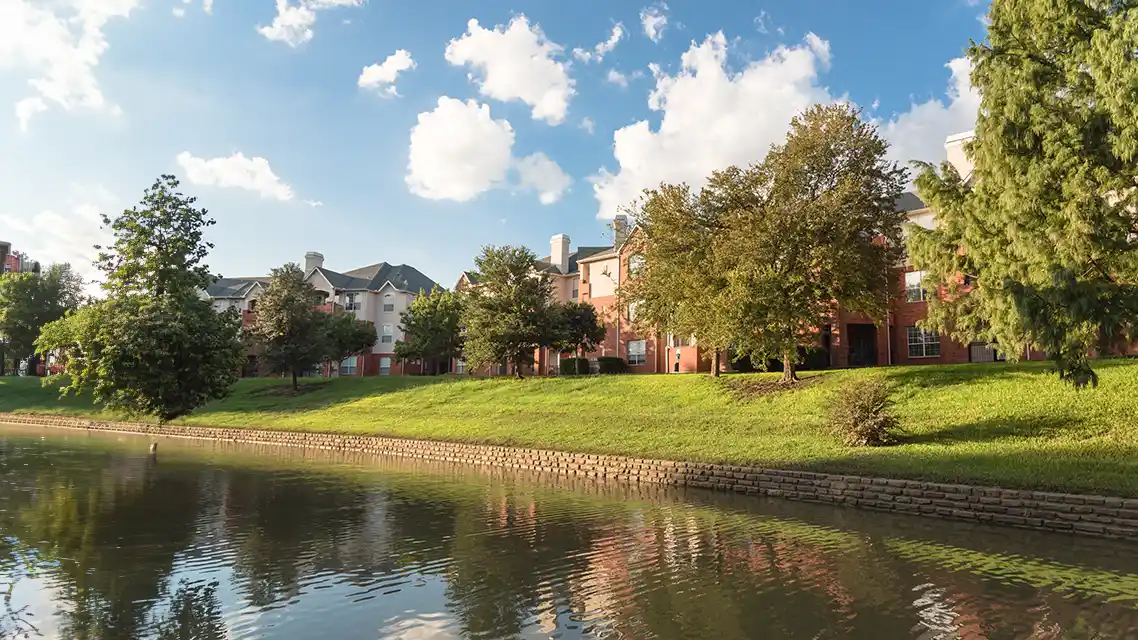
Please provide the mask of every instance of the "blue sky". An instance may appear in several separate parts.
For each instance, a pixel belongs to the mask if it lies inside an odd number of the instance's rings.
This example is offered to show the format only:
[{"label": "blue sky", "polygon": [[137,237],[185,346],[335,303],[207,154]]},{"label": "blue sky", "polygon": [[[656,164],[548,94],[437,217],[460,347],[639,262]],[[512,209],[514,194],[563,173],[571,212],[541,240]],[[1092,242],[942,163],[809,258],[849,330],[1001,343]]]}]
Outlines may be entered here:
[{"label": "blue sky", "polygon": [[897,159],[941,160],[944,136],[971,128],[979,98],[968,84],[964,47],[984,34],[985,3],[969,0],[847,2],[842,0],[537,2],[489,0],[407,3],[368,0],[0,0],[0,238],[44,261],[69,261],[86,270],[99,233],[96,214],[131,207],[159,174],[174,172],[216,219],[209,265],[225,276],[256,275],[317,249],[331,268],[344,270],[380,261],[410,264],[449,287],[483,244],[525,244],[544,255],[550,235],[568,232],[575,245],[604,243],[605,221],[644,188],[664,180],[697,182],[715,167],[760,160],[765,149],[784,135],[790,116],[813,102],[850,99],[882,127]]}]

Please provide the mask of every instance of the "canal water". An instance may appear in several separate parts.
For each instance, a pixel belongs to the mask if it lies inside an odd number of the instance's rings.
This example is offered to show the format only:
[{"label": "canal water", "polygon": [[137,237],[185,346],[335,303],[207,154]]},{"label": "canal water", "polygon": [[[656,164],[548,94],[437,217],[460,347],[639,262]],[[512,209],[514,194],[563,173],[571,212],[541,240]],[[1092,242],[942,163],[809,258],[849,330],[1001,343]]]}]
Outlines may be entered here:
[{"label": "canal water", "polygon": [[163,439],[154,459],[143,437],[0,426],[0,637],[214,639],[227,638],[332,639],[371,638],[912,638],[1138,638],[1138,545],[695,491],[601,484],[548,476],[290,449]]}]

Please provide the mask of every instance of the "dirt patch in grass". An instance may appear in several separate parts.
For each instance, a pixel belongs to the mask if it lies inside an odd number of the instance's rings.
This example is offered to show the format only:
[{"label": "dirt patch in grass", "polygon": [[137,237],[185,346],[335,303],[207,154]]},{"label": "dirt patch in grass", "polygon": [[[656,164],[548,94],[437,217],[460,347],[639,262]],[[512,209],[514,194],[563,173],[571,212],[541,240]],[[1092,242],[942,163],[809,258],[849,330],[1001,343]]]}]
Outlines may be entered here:
[{"label": "dirt patch in grass", "polygon": [[722,383],[738,402],[748,402],[762,397],[801,390],[817,384],[821,379],[821,375],[808,376],[792,382],[784,382],[779,378],[724,378]]},{"label": "dirt patch in grass", "polygon": [[292,389],[290,385],[271,386],[253,390],[249,392],[249,395],[266,397],[296,397],[325,388],[328,382],[314,382],[312,383],[301,383],[296,390]]}]

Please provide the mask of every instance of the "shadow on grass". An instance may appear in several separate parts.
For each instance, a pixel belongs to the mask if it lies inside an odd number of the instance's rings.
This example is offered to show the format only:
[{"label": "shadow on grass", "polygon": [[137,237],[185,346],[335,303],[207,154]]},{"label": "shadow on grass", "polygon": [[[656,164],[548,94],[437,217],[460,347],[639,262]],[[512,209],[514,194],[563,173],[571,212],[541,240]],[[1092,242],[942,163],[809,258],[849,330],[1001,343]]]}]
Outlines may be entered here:
[{"label": "shadow on grass", "polygon": [[1029,418],[996,418],[964,424],[952,425],[947,428],[932,432],[913,434],[902,434],[900,444],[944,444],[949,445],[969,442],[974,443],[996,442],[1004,439],[1053,438],[1065,431],[1078,431],[1083,429],[1084,421],[1046,417],[1031,417]]},{"label": "shadow on grass", "polygon": [[226,398],[209,404],[194,413],[195,418],[218,413],[247,412],[252,413],[296,413],[324,409],[361,400],[430,385],[445,384],[459,379],[446,376],[384,376],[329,379],[310,379],[301,381],[298,393],[293,393],[289,379],[270,378],[242,379]]},{"label": "shadow on grass", "polygon": [[[1053,361],[1033,361],[1029,362],[968,363],[953,365],[916,365],[886,370],[885,376],[888,380],[900,386],[922,389],[929,389],[971,384],[982,384],[1008,380],[1019,376],[1028,375],[1048,377],[1059,380]],[[1091,365],[1099,375],[1110,375],[1111,370],[1121,367],[1133,366],[1138,362],[1135,358],[1121,357],[1113,357],[1092,360]]]}]

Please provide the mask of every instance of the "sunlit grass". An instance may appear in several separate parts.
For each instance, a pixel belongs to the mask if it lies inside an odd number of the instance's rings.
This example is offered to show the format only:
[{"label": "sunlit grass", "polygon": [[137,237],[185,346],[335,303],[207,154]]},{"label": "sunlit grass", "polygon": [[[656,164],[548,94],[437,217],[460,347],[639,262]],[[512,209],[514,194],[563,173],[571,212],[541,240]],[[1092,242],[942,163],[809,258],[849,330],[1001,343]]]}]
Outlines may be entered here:
[{"label": "sunlit grass", "polygon": [[[294,398],[274,393],[286,383],[277,379],[242,380],[227,399],[211,404],[183,422],[194,424],[382,435],[486,443],[683,460],[736,463],[936,480],[1138,496],[1138,361],[1099,361],[1100,386],[1079,391],[1059,381],[1044,363],[907,367],[823,372],[818,383],[801,389],[741,401],[721,382],[705,376],[611,376],[574,378],[494,379],[392,377],[388,378],[349,378],[324,382]],[[843,381],[866,376],[885,376],[894,387],[895,410],[905,430],[902,445],[876,449],[847,449],[824,427],[827,399]],[[41,412],[93,415],[91,403],[73,398],[59,401],[55,390],[39,388],[39,380],[0,378],[0,411]]]}]

